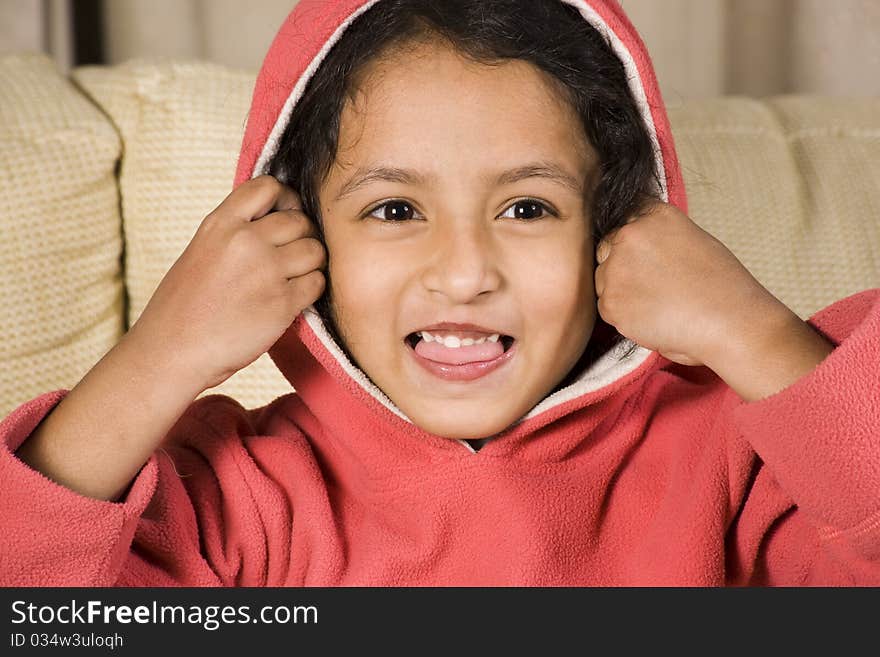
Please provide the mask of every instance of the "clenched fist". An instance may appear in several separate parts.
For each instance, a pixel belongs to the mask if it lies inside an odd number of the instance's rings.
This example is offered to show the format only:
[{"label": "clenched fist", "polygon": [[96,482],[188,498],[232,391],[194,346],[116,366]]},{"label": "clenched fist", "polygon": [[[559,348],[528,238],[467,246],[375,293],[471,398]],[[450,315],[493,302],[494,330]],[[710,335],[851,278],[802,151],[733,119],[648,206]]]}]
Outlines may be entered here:
[{"label": "clenched fist", "polygon": [[321,297],[325,284],[326,253],[309,218],[302,213],[299,195],[270,176],[261,176],[242,184],[203,220],[188,246],[167,273],[128,334],[141,348],[173,355],[184,371],[205,389],[215,386],[255,360],[277,341],[301,311]]},{"label": "clenched fist", "polygon": [[674,206],[657,201],[600,242],[596,250],[595,288],[600,316],[625,336],[675,362],[686,365],[710,364],[734,339],[744,341],[765,317],[793,314],[751,275],[731,251]]}]

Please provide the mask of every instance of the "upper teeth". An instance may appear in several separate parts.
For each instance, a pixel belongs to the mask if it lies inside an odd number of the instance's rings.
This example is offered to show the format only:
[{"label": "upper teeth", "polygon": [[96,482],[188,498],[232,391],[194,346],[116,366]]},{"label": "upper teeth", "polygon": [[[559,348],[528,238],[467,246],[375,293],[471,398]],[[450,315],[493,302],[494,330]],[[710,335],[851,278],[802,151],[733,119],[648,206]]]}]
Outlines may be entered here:
[{"label": "upper teeth", "polygon": [[436,342],[441,343],[448,348],[458,348],[462,346],[470,346],[476,344],[482,344],[487,341],[496,342],[500,339],[500,334],[493,334],[487,337],[483,337],[478,339],[468,338],[461,339],[455,336],[449,336],[443,337],[435,336],[426,331],[421,331],[419,335],[427,342]]}]

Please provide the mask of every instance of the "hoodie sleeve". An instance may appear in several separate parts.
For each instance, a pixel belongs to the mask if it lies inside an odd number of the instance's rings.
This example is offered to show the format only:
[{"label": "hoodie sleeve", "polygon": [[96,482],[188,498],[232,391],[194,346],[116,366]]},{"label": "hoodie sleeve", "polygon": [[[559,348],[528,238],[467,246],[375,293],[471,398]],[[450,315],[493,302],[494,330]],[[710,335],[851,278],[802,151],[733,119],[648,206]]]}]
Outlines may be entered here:
[{"label": "hoodie sleeve", "polygon": [[[18,407],[0,423],[0,525],[0,586],[199,586],[250,585],[259,580],[267,543],[250,484],[240,473],[235,461],[245,453],[242,440],[256,411],[247,412],[231,399],[215,396],[195,401],[174,427],[164,443],[143,466],[120,501],[110,502],[87,497],[55,482],[17,458],[14,453],[68,391],[60,390],[42,395]],[[220,427],[211,427],[207,422],[219,419]],[[227,433],[231,426],[238,430],[234,437]]]},{"label": "hoodie sleeve", "polygon": [[749,403],[737,397],[731,408],[732,429],[754,449],[760,460],[737,524],[739,558],[753,561],[751,583],[832,584],[844,585],[880,584],[880,369],[880,289],[871,289],[846,298],[816,313],[808,321],[835,345],[835,349],[811,372],[778,393]]},{"label": "hoodie sleeve", "polygon": [[112,586],[128,550],[139,518],[152,498],[157,485],[157,461],[153,455],[140,471],[120,502],[108,502],[84,496],[55,482],[17,458],[14,453],[40,423],[69,391],[57,390],[40,396],[18,407],[0,423],[0,519],[3,529],[0,539],[0,583],[5,586]]}]

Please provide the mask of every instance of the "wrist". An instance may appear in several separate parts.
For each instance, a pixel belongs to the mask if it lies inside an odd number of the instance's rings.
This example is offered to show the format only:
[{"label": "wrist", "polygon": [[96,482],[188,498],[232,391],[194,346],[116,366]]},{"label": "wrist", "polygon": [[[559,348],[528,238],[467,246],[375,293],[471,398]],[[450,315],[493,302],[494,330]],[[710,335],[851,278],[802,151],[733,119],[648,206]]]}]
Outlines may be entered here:
[{"label": "wrist", "polygon": [[731,323],[725,344],[720,348],[716,348],[704,362],[746,401],[753,401],[770,396],[786,388],[811,371],[834,349],[834,345],[830,343],[786,306],[774,298],[775,303],[750,307],[753,311]]},{"label": "wrist", "polygon": [[790,339],[791,331],[800,330],[801,319],[786,306],[774,299],[772,303],[755,303],[743,304],[745,309],[731,314],[716,332],[720,339],[714,341],[703,362],[715,371],[728,369],[744,359],[749,360],[764,357],[771,354]]},{"label": "wrist", "polygon": [[176,395],[194,399],[210,386],[198,367],[183,354],[178,353],[173,345],[161,346],[140,333],[135,327],[131,328],[116,345],[121,357],[139,372],[158,382],[173,389]]}]

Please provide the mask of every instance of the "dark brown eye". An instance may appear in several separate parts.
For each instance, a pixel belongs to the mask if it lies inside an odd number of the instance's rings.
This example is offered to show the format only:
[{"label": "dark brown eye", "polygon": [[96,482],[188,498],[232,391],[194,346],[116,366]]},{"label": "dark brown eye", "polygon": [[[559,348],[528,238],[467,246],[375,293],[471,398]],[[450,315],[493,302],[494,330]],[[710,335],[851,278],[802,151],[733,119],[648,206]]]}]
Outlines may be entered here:
[{"label": "dark brown eye", "polygon": [[[544,204],[533,199],[525,199],[516,202],[510,206],[506,212],[501,216],[507,216],[514,219],[526,221],[543,218],[544,214],[552,215],[556,214]],[[513,215],[507,214],[513,209]]]},{"label": "dark brown eye", "polygon": [[367,215],[383,221],[396,222],[412,219],[414,210],[410,204],[404,201],[389,201],[377,206],[370,211]]}]

